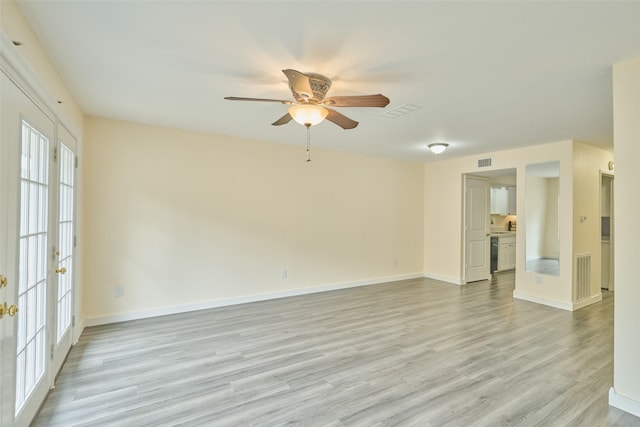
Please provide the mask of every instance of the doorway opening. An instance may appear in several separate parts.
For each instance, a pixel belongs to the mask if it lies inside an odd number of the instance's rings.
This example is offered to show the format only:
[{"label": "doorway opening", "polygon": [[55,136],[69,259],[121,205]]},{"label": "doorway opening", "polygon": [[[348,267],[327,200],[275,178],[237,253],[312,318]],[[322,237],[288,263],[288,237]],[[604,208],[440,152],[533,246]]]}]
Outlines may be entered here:
[{"label": "doorway opening", "polygon": [[515,270],[516,264],[517,197],[517,168],[512,168],[463,174],[464,191],[463,216],[464,220],[463,231],[463,284],[491,278],[494,273]]}]

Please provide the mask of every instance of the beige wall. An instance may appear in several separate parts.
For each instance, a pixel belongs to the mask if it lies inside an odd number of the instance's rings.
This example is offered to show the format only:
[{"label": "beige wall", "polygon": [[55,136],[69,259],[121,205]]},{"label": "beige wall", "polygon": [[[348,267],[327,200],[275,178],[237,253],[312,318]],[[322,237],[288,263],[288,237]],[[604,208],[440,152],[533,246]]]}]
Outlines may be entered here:
[{"label": "beige wall", "polygon": [[574,167],[573,171],[574,179],[574,197],[573,238],[574,254],[592,253],[591,272],[591,295],[600,294],[601,280],[601,245],[600,196],[599,192],[601,187],[600,178],[600,171],[607,171],[608,162],[613,160],[613,153],[579,142],[574,142]]},{"label": "beige wall", "polygon": [[[573,309],[573,261],[575,254],[589,252],[593,253],[591,295],[597,298],[600,294],[599,173],[613,157],[613,153],[576,141],[559,142],[442,161],[425,165],[425,200],[424,257],[425,275],[456,283],[464,283],[463,219],[462,214],[462,174],[513,168],[517,169],[517,237],[516,284],[514,296],[567,309]],[[560,198],[558,223],[552,226],[560,228],[560,244],[559,248],[560,276],[539,275],[527,272],[525,268],[526,193],[527,183],[525,168],[527,164],[546,162],[554,160],[560,161],[560,179],[558,183]],[[491,157],[493,167],[477,169],[477,159]],[[551,256],[545,251],[542,239],[534,249],[544,256]],[[587,221],[581,223],[578,218],[583,215],[587,217]],[[533,204],[542,205],[547,201],[541,200]]]},{"label": "beige wall", "polygon": [[[88,117],[86,122],[84,190],[85,240],[90,243],[85,251],[84,306],[88,319],[242,297],[337,284],[343,284],[422,273],[423,165],[328,151],[315,147],[311,164],[304,162],[304,147],[243,140],[226,137]],[[125,297],[114,298],[114,286],[124,286]],[[281,279],[282,269],[287,269],[287,279]]]},{"label": "beige wall", "polygon": [[[560,240],[570,244],[560,245],[560,259],[561,267],[560,276],[544,276],[543,283],[536,283],[536,275],[525,271],[524,231],[526,226],[525,201],[525,164],[556,160],[560,161],[560,192],[572,201],[572,159],[573,141],[562,141],[516,149],[446,160],[425,165],[425,193],[424,260],[425,275],[459,284],[464,281],[463,257],[462,174],[513,168],[517,168],[517,233],[516,296],[554,305],[571,306],[572,214],[572,203],[561,205],[560,225],[561,233]],[[492,168],[477,168],[477,159],[492,157]]]},{"label": "beige wall", "polygon": [[640,169],[637,165],[640,154],[640,57],[636,59],[615,65],[613,69],[614,111],[614,150],[616,161],[614,187],[614,212],[616,224],[614,241],[616,258],[615,267],[615,278],[616,284],[615,301],[614,354],[614,388],[616,393],[635,402],[636,415],[640,415],[640,370],[638,366],[640,359],[640,282],[638,278],[638,263],[640,251],[640,223],[637,216],[640,211],[640,197],[638,197],[638,185],[640,181]]}]

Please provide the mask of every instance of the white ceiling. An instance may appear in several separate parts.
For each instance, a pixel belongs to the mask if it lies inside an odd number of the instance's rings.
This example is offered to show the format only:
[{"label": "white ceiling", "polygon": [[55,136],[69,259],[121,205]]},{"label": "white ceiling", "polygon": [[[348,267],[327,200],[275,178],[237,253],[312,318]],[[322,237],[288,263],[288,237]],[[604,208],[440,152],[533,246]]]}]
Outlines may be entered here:
[{"label": "white ceiling", "polygon": [[451,144],[440,159],[574,138],[611,149],[613,136],[611,65],[640,55],[640,1],[563,2],[541,1],[526,2],[276,1],[49,1],[18,2],[85,114],[261,140],[305,145],[305,129],[293,122],[280,128],[269,125],[287,111],[284,104],[225,101],[224,96],[292,99],[282,68],[325,74],[334,81],[328,96],[383,93],[392,100],[386,110],[408,103],[422,108],[399,118],[382,117],[383,108],[343,108],[339,111],[360,122],[358,128],[345,131],[327,121],[311,129],[313,146],[418,161],[435,161],[425,144],[442,140]]}]

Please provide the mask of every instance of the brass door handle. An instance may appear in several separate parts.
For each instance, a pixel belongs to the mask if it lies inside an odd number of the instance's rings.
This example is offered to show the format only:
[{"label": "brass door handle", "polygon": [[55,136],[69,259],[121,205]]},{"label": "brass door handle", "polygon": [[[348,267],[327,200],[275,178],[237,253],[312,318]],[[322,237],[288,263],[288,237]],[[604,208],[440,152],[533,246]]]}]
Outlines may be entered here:
[{"label": "brass door handle", "polygon": [[14,316],[16,315],[18,311],[18,307],[14,304],[8,307],[6,302],[4,302],[0,307],[0,320],[4,315],[5,313],[9,315],[10,316]]},{"label": "brass door handle", "polygon": [[65,274],[67,271],[68,270],[64,267],[60,268],[56,268],[55,272],[58,274]]},{"label": "brass door handle", "polygon": [[4,275],[0,275],[0,288],[2,288],[6,287],[8,283],[8,279]]}]

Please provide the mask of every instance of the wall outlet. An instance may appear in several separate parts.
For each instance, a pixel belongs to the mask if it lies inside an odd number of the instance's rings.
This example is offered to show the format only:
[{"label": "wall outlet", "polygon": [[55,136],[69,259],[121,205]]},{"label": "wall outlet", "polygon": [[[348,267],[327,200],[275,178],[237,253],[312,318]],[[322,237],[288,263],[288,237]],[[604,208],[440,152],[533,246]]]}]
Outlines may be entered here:
[{"label": "wall outlet", "polygon": [[282,271],[281,269],[281,279],[286,279],[288,274],[287,269],[283,269]]},{"label": "wall outlet", "polygon": [[535,278],[535,283],[538,284],[542,284],[543,282],[543,276],[539,275],[536,275]]},{"label": "wall outlet", "polygon": [[124,296],[124,287],[122,286],[118,286],[114,287],[114,296],[115,298],[119,298]]},{"label": "wall outlet", "polygon": [[395,268],[399,267],[398,266],[398,260],[396,259],[394,259],[393,266]]}]

